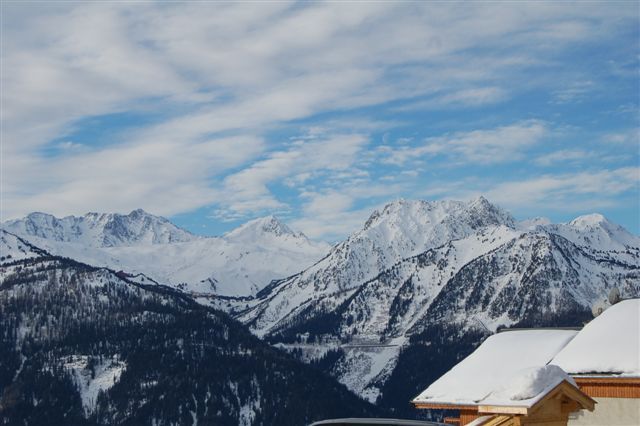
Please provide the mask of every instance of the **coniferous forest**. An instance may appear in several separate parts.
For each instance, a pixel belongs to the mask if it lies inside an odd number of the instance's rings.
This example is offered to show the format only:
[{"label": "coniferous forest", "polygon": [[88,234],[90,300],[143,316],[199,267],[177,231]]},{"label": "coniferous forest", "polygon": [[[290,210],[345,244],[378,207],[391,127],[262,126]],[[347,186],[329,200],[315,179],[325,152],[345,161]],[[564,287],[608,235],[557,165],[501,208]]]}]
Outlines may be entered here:
[{"label": "coniferous forest", "polygon": [[40,425],[191,424],[196,417],[201,424],[229,425],[254,424],[304,425],[319,418],[376,414],[376,408],[353,395],[345,387],[316,368],[300,363],[288,355],[262,342],[225,314],[200,305],[176,291],[162,286],[145,287],[122,278],[107,269],[98,269],[64,258],[41,255],[37,258],[6,263],[2,266],[3,278],[0,291],[0,417],[5,425],[19,424]]}]

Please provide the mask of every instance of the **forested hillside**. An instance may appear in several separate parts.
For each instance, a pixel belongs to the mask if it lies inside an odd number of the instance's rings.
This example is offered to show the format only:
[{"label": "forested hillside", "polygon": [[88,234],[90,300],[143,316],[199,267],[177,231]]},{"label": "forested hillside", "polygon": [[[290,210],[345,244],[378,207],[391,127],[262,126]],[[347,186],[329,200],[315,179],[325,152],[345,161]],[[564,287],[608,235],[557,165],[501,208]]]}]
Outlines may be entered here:
[{"label": "forested hillside", "polygon": [[110,270],[91,267],[72,260],[37,252],[31,258],[3,263],[0,269],[0,414],[3,424],[52,425],[112,425],[117,424],[180,425],[197,424],[234,425],[304,425],[319,418],[375,414],[375,408],[352,394],[335,380],[262,342],[225,314],[197,304],[183,294],[162,286],[145,287],[128,281]]}]

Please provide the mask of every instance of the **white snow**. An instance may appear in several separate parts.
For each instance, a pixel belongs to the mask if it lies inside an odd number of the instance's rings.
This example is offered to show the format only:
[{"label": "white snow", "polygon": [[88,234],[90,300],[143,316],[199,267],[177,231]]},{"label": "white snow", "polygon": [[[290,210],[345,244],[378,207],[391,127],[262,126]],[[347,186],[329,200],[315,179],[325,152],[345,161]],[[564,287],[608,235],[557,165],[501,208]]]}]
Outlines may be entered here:
[{"label": "white snow", "polygon": [[391,341],[385,344],[359,345],[343,345],[344,356],[335,367],[338,371],[342,371],[345,373],[339,375],[338,380],[346,386],[352,391],[374,404],[380,393],[380,384],[384,382],[392,372],[396,364],[401,348],[400,342],[405,338],[400,338]]},{"label": "white snow", "polygon": [[179,227],[162,217],[152,215],[138,208],[126,215],[115,213],[88,213],[81,217],[71,216],[57,218],[49,214],[37,212],[32,213],[24,218],[7,221],[1,225],[7,230],[24,237],[38,237],[54,241],[79,243],[89,247],[108,247],[147,244],[157,244],[189,241],[200,238]]},{"label": "white snow", "polygon": [[535,217],[530,219],[526,219],[517,223],[517,228],[527,231],[532,231],[537,229],[537,227],[542,226],[551,225],[551,220],[546,217]]},{"label": "white snow", "polygon": [[422,402],[475,405],[487,398],[492,392],[501,390],[517,376],[522,374],[524,378],[520,382],[521,389],[504,390],[519,395],[530,393],[528,388],[534,387],[541,383],[546,383],[544,379],[548,373],[552,375],[553,371],[541,373],[542,379],[536,381],[536,373],[526,372],[527,368],[538,368],[546,365],[578,332],[571,330],[550,330],[522,330],[502,332],[491,336],[474,352],[454,367],[415,398],[415,402]]},{"label": "white snow", "polygon": [[4,230],[0,229],[0,263],[7,263],[19,260],[23,260],[40,256],[40,253],[20,238]]},{"label": "white snow", "polygon": [[77,387],[80,393],[84,409],[86,415],[90,415],[96,407],[97,398],[100,391],[106,391],[115,385],[126,367],[124,362],[119,361],[117,357],[103,361],[95,366],[95,373],[92,378],[92,373],[88,366],[89,357],[80,355],[69,357],[64,367],[70,372]]},{"label": "white snow", "polygon": [[[64,256],[95,266],[103,266],[133,274],[143,274],[162,284],[172,285],[186,291],[208,295],[215,294],[226,296],[248,296],[254,294],[273,280],[285,278],[298,272],[322,258],[331,249],[329,244],[312,241],[302,234],[291,230],[272,216],[252,221],[221,237],[198,237],[178,228],[165,219],[134,210],[129,216],[110,214],[89,214],[79,218],[72,217],[57,219],[50,215],[32,214],[25,219],[6,222],[2,226],[18,233],[38,247],[44,248],[53,254]],[[118,231],[114,237],[113,224],[118,223]],[[88,220],[97,215],[93,221]]]},{"label": "white snow", "polygon": [[559,384],[565,381],[577,387],[575,380],[559,367],[554,365],[547,365],[539,367],[532,367],[523,369],[518,371],[504,383],[493,391],[479,403],[486,405],[497,405],[504,406],[508,405],[531,406]]},{"label": "white snow", "polygon": [[618,374],[628,376],[640,376],[640,299],[631,299],[622,301],[612,306],[586,325],[580,333],[560,352],[554,358],[552,363],[559,366],[571,374]]},{"label": "white snow", "polygon": [[580,216],[568,223],[564,224],[551,224],[540,226],[549,232],[560,235],[565,238],[580,246],[595,248],[599,250],[624,251],[630,248],[636,250],[640,248],[640,238],[632,234],[622,227],[611,222],[600,214],[591,214]]},{"label": "white snow", "polygon": [[327,257],[282,284],[253,310],[245,312],[240,320],[245,322],[254,320],[254,330],[257,335],[263,335],[312,298],[316,298],[355,288],[401,260],[460,239],[466,238],[488,228],[509,229],[511,233],[518,234],[513,229],[515,222],[510,215],[481,198],[469,202],[447,201],[398,200],[388,204],[381,210],[374,211],[362,228],[334,247]]}]

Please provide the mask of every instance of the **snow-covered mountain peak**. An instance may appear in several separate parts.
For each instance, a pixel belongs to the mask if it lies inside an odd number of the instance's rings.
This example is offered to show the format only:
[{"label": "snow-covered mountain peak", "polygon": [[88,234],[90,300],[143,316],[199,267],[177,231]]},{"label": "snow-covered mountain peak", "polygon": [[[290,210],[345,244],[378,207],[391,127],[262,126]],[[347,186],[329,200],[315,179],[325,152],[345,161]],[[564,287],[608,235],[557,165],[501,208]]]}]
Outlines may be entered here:
[{"label": "snow-covered mountain peak", "polygon": [[58,218],[49,214],[37,212],[31,213],[24,218],[9,221],[2,224],[3,228],[18,235],[25,237],[36,237],[52,241],[81,243],[91,247],[110,247],[157,244],[192,241],[198,237],[183,229],[178,227],[162,217],[152,215],[141,209],[137,209],[128,214],[91,212],[79,217],[69,216]]},{"label": "snow-covered mountain peak", "polygon": [[258,296],[263,299],[255,309],[246,313],[246,318],[256,322],[252,325],[258,333],[273,327],[299,307],[303,302],[319,295],[327,295],[353,289],[400,261],[457,240],[464,239],[474,235],[484,244],[502,238],[512,238],[520,232],[515,229],[514,220],[509,214],[494,206],[485,199],[477,199],[470,202],[452,201],[432,201],[399,199],[388,204],[371,215],[362,229],[352,234],[344,241],[334,246],[326,257],[300,273],[269,287]]},{"label": "snow-covered mountain peak", "polygon": [[545,231],[560,235],[578,245],[601,250],[625,251],[631,248],[636,250],[640,250],[640,237],[632,234],[623,227],[612,222],[602,215],[595,213],[577,217],[569,223],[555,224],[551,224],[540,226]]},{"label": "snow-covered mountain peak", "polygon": [[469,215],[475,219],[476,226],[485,227],[483,226],[500,225],[508,226],[512,228],[515,227],[515,220],[508,212],[497,206],[491,203],[485,198],[485,197],[481,196],[467,203],[466,210]]},{"label": "snow-covered mountain peak", "polygon": [[576,218],[569,223],[572,226],[578,229],[588,229],[588,228],[608,226],[612,225],[610,221],[606,217],[601,214],[597,213],[591,213],[593,214],[583,215]]},{"label": "snow-covered mountain peak", "polygon": [[266,237],[289,237],[303,239],[307,239],[303,233],[294,231],[288,226],[282,222],[275,216],[271,215],[252,220],[225,234],[225,239],[236,241],[250,241],[254,242],[262,239]]},{"label": "snow-covered mountain peak", "polygon": [[511,215],[500,208],[492,204],[485,198],[481,196],[467,203],[460,201],[445,200],[439,201],[414,200],[398,199],[384,206],[382,210],[375,210],[365,224],[363,231],[381,226],[398,226],[416,224],[420,224],[427,227],[440,226],[454,227],[465,226],[476,229],[488,226],[504,225],[510,227],[515,227],[515,222]]}]

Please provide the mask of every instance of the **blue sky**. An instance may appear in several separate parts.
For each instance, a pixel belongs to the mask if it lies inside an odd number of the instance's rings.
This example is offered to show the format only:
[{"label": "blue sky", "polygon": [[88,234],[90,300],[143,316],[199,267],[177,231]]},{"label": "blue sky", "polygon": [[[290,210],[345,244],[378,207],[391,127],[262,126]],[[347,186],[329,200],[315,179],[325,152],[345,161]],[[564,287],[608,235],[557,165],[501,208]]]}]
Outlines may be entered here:
[{"label": "blue sky", "polygon": [[481,194],[521,219],[543,215],[554,221],[567,221],[582,213],[600,212],[636,234],[640,232],[639,102],[640,90],[640,7],[637,2],[535,2],[418,3],[414,2],[303,3],[187,3],[131,2],[2,3],[2,220],[14,218],[36,210],[62,215],[99,211],[127,212],[138,207],[165,216],[198,234],[220,234],[249,219],[273,213],[311,237],[335,240],[360,227],[372,210],[393,199],[469,199]]}]

